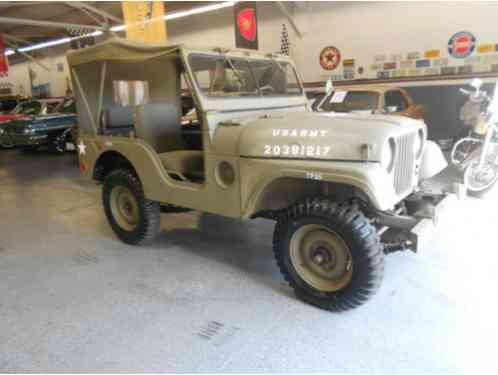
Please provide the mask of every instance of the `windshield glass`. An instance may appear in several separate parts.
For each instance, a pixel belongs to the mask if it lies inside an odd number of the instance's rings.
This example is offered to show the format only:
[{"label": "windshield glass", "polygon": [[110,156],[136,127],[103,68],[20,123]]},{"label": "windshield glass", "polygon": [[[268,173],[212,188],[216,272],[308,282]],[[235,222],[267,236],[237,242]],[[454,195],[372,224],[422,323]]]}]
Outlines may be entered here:
[{"label": "windshield glass", "polygon": [[36,101],[30,101],[28,102],[23,102],[16,106],[12,113],[15,114],[28,114],[35,115],[40,113],[42,107],[40,102]]},{"label": "windshield glass", "polygon": [[214,97],[263,96],[302,95],[302,90],[293,67],[289,63],[272,60],[248,60],[240,58],[230,58],[222,55],[218,56],[194,54],[189,56],[189,62],[198,86],[204,94]]},{"label": "windshield glass", "polygon": [[70,98],[71,99],[66,99],[62,102],[61,103],[57,104],[55,108],[53,108],[52,112],[62,113],[65,114],[70,113],[74,113],[76,112],[76,108],[74,99]]},{"label": "windshield glass", "polygon": [[345,112],[369,110],[372,111],[378,108],[379,93],[371,91],[354,91],[336,90],[328,97],[325,100],[321,107],[322,111],[333,112]]},{"label": "windshield glass", "polygon": [[62,103],[58,102],[47,102],[46,105],[46,109],[44,112],[44,114],[52,114],[58,112],[60,104]]}]

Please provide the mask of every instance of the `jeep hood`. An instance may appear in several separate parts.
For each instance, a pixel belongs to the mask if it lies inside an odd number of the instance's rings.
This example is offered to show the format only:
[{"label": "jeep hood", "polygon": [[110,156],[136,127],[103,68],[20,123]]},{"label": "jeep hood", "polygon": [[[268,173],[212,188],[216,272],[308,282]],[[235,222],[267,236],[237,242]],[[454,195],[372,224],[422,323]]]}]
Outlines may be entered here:
[{"label": "jeep hood", "polygon": [[304,112],[275,112],[264,116],[232,120],[219,126],[215,132],[213,142],[215,150],[221,148],[227,153],[227,146],[220,146],[226,142],[232,143],[233,153],[243,157],[334,160],[361,161],[380,161],[383,147],[388,143],[389,138],[416,131],[421,128],[425,130],[425,125],[422,121],[398,116],[368,115]]}]

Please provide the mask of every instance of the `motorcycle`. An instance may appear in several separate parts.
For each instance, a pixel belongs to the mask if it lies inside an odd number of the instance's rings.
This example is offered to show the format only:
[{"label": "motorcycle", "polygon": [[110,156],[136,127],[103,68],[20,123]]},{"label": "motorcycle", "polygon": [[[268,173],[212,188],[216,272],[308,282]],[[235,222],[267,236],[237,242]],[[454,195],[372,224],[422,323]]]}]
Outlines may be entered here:
[{"label": "motorcycle", "polygon": [[462,89],[459,91],[469,98],[462,108],[460,116],[466,126],[470,128],[468,135],[457,141],[453,146],[451,153],[451,163],[463,172],[463,182],[469,194],[480,196],[492,188],[498,180],[498,82],[495,86],[493,97],[489,97],[487,93],[481,89],[482,83],[481,79],[474,79],[471,83],[473,91]]}]

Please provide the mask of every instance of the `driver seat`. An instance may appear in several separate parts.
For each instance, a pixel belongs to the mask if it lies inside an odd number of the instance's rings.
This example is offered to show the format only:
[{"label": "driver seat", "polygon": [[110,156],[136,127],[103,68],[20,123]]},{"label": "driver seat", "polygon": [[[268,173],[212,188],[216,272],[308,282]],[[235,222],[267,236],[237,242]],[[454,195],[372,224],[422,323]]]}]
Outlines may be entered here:
[{"label": "driver seat", "polygon": [[170,104],[164,103],[159,104],[148,104],[137,106],[135,112],[135,120],[136,134],[138,138],[142,139],[154,148],[167,172],[177,176],[182,180],[187,181],[197,181],[204,178],[203,167],[203,151],[199,150],[187,150],[183,141],[181,131],[180,115],[176,107]]}]

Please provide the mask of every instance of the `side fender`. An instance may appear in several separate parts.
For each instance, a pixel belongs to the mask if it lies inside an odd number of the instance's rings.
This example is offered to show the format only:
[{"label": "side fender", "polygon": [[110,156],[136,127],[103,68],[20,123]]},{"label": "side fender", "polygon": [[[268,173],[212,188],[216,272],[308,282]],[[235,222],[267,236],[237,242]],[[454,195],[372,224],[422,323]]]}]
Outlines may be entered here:
[{"label": "side fender", "polygon": [[424,180],[432,177],[436,175],[446,168],[448,164],[444,156],[442,151],[438,145],[434,142],[428,140],[425,146],[420,169],[420,179]]}]

